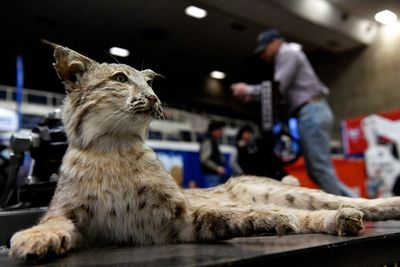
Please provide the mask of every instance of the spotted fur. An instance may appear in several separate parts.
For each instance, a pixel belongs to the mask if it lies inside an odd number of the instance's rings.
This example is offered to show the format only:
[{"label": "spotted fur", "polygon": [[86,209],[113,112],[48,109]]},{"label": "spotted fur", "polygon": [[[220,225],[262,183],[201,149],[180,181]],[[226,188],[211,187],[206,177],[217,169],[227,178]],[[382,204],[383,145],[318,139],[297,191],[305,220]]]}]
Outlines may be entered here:
[{"label": "spotted fur", "polygon": [[144,245],[189,242],[209,242],[241,236],[294,233],[326,233],[338,235],[358,235],[363,228],[362,218],[374,220],[400,219],[400,198],[370,200],[346,198],[327,194],[319,190],[301,188],[293,178],[285,179],[282,183],[267,178],[247,176],[232,178],[225,184],[210,189],[180,189],[153,152],[145,143],[148,126],[153,117],[162,117],[161,103],[148,83],[156,74],[150,70],[139,71],[123,64],[101,64],[65,47],[51,44],[54,50],[55,68],[66,87],[67,96],[63,106],[63,119],[69,143],[60,171],[60,177],[55,194],[46,214],[37,226],[15,233],[11,240],[10,257],[23,260],[43,257],[50,253],[63,254],[74,248],[84,245]]}]

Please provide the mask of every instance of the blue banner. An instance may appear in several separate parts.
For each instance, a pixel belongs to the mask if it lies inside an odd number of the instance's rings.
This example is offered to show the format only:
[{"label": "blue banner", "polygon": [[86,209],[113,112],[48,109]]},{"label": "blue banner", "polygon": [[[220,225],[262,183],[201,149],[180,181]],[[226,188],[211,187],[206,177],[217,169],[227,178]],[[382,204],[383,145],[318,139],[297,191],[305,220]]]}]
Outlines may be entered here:
[{"label": "blue banner", "polygon": [[22,102],[23,98],[24,78],[24,74],[23,59],[21,55],[17,56],[16,65],[16,96],[17,112],[19,120],[18,128],[20,128],[22,124]]}]

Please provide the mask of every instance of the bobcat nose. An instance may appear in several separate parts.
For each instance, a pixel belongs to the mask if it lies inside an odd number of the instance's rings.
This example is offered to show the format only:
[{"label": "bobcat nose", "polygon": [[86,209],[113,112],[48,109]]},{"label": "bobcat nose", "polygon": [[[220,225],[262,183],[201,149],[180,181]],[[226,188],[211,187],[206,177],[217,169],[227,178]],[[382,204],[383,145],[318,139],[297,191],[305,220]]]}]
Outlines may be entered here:
[{"label": "bobcat nose", "polygon": [[154,95],[150,95],[146,97],[148,101],[149,101],[151,105],[155,105],[153,104],[157,102],[157,97]]}]

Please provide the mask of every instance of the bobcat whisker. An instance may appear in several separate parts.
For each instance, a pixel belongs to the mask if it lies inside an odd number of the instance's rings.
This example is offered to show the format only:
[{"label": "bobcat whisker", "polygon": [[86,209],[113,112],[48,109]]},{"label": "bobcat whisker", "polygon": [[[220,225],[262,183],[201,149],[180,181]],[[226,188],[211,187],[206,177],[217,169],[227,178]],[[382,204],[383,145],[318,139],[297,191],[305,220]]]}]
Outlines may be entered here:
[{"label": "bobcat whisker", "polygon": [[124,116],[117,120],[118,121],[114,123],[114,124],[109,131],[110,132],[112,132],[118,124],[131,115],[129,114],[125,114]]},{"label": "bobcat whisker", "polygon": [[113,58],[116,63],[120,64],[120,63],[112,54],[107,51],[103,50],[104,52],[112,58]]},{"label": "bobcat whisker", "polygon": [[133,102],[132,101],[132,105],[142,105],[146,104],[146,101],[142,99],[139,99],[137,100]]},{"label": "bobcat whisker", "polygon": [[116,115],[120,113],[126,114],[125,107],[120,107],[120,108],[113,112],[102,121],[107,121]]}]

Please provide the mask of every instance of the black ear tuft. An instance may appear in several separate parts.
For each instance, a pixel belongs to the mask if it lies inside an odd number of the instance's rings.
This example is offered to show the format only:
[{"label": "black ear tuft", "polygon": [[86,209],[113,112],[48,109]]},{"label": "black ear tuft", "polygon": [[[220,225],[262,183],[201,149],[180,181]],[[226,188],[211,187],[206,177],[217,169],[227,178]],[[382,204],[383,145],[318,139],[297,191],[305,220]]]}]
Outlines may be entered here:
[{"label": "black ear tuft", "polygon": [[156,77],[166,78],[162,75],[157,73],[150,69],[146,69],[141,71],[144,75],[147,81],[150,80],[154,79]]},{"label": "black ear tuft", "polygon": [[44,39],[41,39],[40,41],[47,46],[53,49],[54,49],[58,46],[59,46],[58,44],[48,41]]}]

